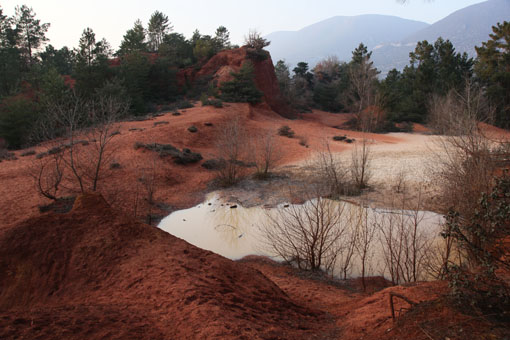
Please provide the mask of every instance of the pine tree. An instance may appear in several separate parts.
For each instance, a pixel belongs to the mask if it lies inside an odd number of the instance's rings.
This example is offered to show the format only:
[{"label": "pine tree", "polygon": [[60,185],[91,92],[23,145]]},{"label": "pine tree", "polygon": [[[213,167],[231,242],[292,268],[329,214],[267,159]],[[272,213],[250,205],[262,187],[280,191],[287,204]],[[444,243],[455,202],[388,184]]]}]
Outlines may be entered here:
[{"label": "pine tree", "polygon": [[477,76],[483,81],[487,88],[487,93],[490,100],[496,107],[496,123],[500,126],[508,128],[510,125],[510,22],[505,21],[492,28],[493,32],[490,36],[490,40],[483,42],[481,47],[475,47],[479,58],[475,68]]},{"label": "pine tree", "polygon": [[95,34],[91,28],[85,28],[79,41],[79,48],[76,53],[76,66],[74,72],[74,76],[77,81],[76,86],[77,90],[83,95],[88,96],[92,96],[97,88],[101,87],[106,80],[110,77],[112,71],[108,64],[108,59],[112,53],[109,43],[104,39],[97,41]]},{"label": "pine tree", "polygon": [[230,42],[230,34],[226,27],[222,26],[218,27],[215,33],[215,37],[213,39],[215,43],[216,47],[216,52],[218,52],[224,49],[229,49],[231,45]]},{"label": "pine tree", "polygon": [[137,20],[134,24],[133,28],[127,31],[123,38],[121,43],[120,48],[117,54],[120,55],[128,54],[136,51],[139,52],[143,52],[147,50],[147,45],[145,41],[146,37],[145,30],[140,20]]},{"label": "pine tree", "polygon": [[168,34],[173,28],[170,24],[169,20],[167,16],[161,12],[155,11],[151,16],[148,26],[148,40],[149,50],[152,52],[158,52],[160,46],[166,34]]},{"label": "pine tree", "polygon": [[27,61],[27,65],[31,65],[33,62],[33,52],[40,48],[48,39],[45,35],[49,28],[50,24],[45,22],[41,24],[40,20],[35,18],[36,15],[32,8],[22,5],[21,7],[17,6],[15,10],[15,14],[14,21],[16,29],[19,34],[19,46]]},{"label": "pine tree", "polygon": [[254,81],[254,69],[253,64],[249,61],[245,61],[238,73],[231,73],[233,80],[223,83],[220,87],[222,99],[228,102],[247,102],[251,104],[255,104],[260,102],[263,94],[257,88]]}]

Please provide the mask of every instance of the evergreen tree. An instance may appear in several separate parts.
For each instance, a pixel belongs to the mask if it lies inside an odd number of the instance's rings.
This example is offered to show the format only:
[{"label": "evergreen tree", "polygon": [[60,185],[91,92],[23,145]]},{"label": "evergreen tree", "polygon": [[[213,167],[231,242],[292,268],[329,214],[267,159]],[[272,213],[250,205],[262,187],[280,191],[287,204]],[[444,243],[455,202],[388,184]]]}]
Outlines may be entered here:
[{"label": "evergreen tree", "polygon": [[230,38],[230,34],[226,27],[222,26],[221,26],[216,29],[214,40],[216,52],[218,52],[224,49],[228,49],[231,47]]},{"label": "evergreen tree", "polygon": [[86,28],[83,32],[81,37],[79,41],[79,46],[77,56],[77,60],[81,67],[83,65],[87,67],[91,67],[95,59],[96,51],[96,41],[95,34],[91,28]]},{"label": "evergreen tree", "polygon": [[173,62],[171,59],[163,57],[157,59],[151,66],[149,72],[149,86],[150,100],[156,103],[162,103],[175,100],[179,92],[177,81],[177,70],[172,66]]},{"label": "evergreen tree", "polygon": [[117,55],[122,55],[134,52],[145,52],[147,49],[147,45],[145,41],[146,37],[145,30],[140,20],[137,20],[134,24],[133,28],[128,30],[124,36],[120,46],[119,52],[118,50]]},{"label": "evergreen tree", "polygon": [[51,44],[46,47],[44,51],[39,53],[38,56],[40,58],[43,69],[49,69],[53,68],[57,70],[61,75],[71,75],[74,65],[76,56],[73,50],[71,50],[64,46],[59,50],[55,49]]},{"label": "evergreen tree", "polygon": [[148,40],[149,50],[152,52],[158,52],[160,46],[166,34],[168,34],[173,28],[170,24],[169,20],[167,16],[161,12],[155,11],[151,16],[149,21],[147,33],[148,33]]},{"label": "evergreen tree", "polygon": [[8,40],[8,32],[11,28],[11,20],[7,16],[3,14],[3,10],[0,5],[0,47],[5,47],[6,44]]},{"label": "evergreen tree", "polygon": [[291,82],[289,66],[286,64],[284,60],[279,60],[275,66],[275,72],[278,82],[280,90],[284,97],[288,98],[290,91]]},{"label": "evergreen tree", "polygon": [[136,113],[146,113],[146,105],[149,94],[149,79],[150,65],[147,56],[139,52],[134,52],[128,55],[125,55],[122,59],[120,71],[120,76],[126,86],[126,90],[131,102],[131,109]]},{"label": "evergreen tree", "polygon": [[386,80],[382,82],[380,90],[389,118],[395,121],[406,121],[425,122],[427,118],[429,102],[433,95],[445,95],[450,89],[461,89],[464,84],[464,79],[472,76],[473,60],[464,53],[457,53],[449,40],[438,39],[434,44],[424,41],[419,42],[414,50],[410,55],[410,64],[404,68],[402,73],[395,70],[389,73]]},{"label": "evergreen tree", "polygon": [[5,15],[4,15],[1,6],[0,8],[0,99],[5,96],[15,93],[18,89],[22,78],[23,70],[23,61],[20,51],[17,46],[17,42],[19,39],[17,30],[13,26],[13,20]]},{"label": "evergreen tree", "polygon": [[487,88],[487,95],[496,108],[496,123],[500,126],[507,128],[510,127],[510,22],[505,21],[496,25],[492,28],[493,32],[490,36],[490,40],[483,42],[481,47],[475,47],[479,58],[475,68],[477,75]]},{"label": "evergreen tree", "polygon": [[0,137],[7,141],[9,148],[13,149],[17,149],[22,147],[28,143],[32,127],[37,117],[38,109],[37,104],[27,97],[21,96],[12,96],[3,100],[0,106]]},{"label": "evergreen tree", "polygon": [[199,61],[204,62],[214,56],[216,52],[215,41],[208,35],[203,35],[195,42],[193,50],[193,54],[196,60]]},{"label": "evergreen tree", "polygon": [[343,97],[349,85],[348,66],[346,63],[340,63],[337,57],[328,57],[318,63],[313,70],[314,76],[313,99],[316,106],[323,110],[334,112],[338,112],[344,109],[344,99]]},{"label": "evergreen tree", "polygon": [[95,90],[103,85],[105,81],[111,77],[113,72],[108,63],[108,59],[111,55],[111,49],[109,43],[104,39],[96,41],[95,33],[89,28],[85,28],[79,41],[79,48],[76,53],[76,66],[74,72],[74,77],[76,80],[76,87],[79,93],[84,96],[89,97],[93,95]]},{"label": "evergreen tree", "polygon": [[17,6],[15,12],[14,22],[19,36],[19,47],[27,61],[27,65],[32,65],[33,61],[33,52],[40,48],[48,39],[45,35],[50,25],[49,23],[41,23],[40,20],[35,18],[36,15],[32,8],[22,5],[21,7]]},{"label": "evergreen tree", "polygon": [[375,117],[371,117],[369,112],[365,111],[370,107],[377,104],[376,99],[377,76],[379,72],[373,65],[371,58],[372,52],[368,52],[367,46],[362,43],[352,52],[352,59],[348,66],[349,85],[348,92],[349,105],[353,114],[355,114],[357,129],[370,130],[374,128],[372,121]]},{"label": "evergreen tree", "polygon": [[308,63],[304,62],[299,62],[295,68],[293,69],[294,75],[292,78],[291,95],[291,103],[298,111],[305,112],[310,110],[310,106],[313,104],[312,97],[312,93],[313,75],[309,70]]},{"label": "evergreen tree", "polygon": [[247,102],[251,104],[255,104],[260,102],[263,94],[257,88],[254,81],[254,68],[251,61],[245,61],[238,73],[230,73],[234,79],[230,81],[222,83],[220,87],[222,99],[228,102]]},{"label": "evergreen tree", "polygon": [[193,46],[191,41],[187,40],[182,34],[178,33],[169,33],[164,38],[163,43],[160,47],[159,51],[160,55],[166,58],[170,61],[172,65],[179,67],[186,67],[192,65],[195,61],[193,53]]},{"label": "evergreen tree", "polygon": [[368,48],[362,43],[360,43],[358,47],[353,51],[352,52],[352,56],[351,63],[354,64],[358,64],[358,65],[365,61],[370,59],[372,54],[372,52],[368,52]]}]

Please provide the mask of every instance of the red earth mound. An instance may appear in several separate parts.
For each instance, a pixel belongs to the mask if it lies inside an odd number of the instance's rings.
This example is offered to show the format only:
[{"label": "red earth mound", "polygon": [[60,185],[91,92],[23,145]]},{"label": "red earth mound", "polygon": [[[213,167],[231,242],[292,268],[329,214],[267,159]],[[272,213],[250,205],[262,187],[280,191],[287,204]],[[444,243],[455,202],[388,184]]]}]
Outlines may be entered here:
[{"label": "red earth mound", "polygon": [[29,219],[6,231],[0,238],[0,293],[0,339],[100,339],[282,339],[315,338],[328,321],[323,313],[297,305],[277,286],[259,271],[195,247],[158,229],[134,221],[109,207],[98,193],[79,196],[72,211],[66,214],[49,213]]},{"label": "red earth mound", "polygon": [[192,83],[197,80],[209,77],[216,81],[218,85],[224,82],[232,79],[231,72],[237,72],[247,60],[251,60],[254,66],[255,83],[259,90],[263,92],[263,100],[272,110],[287,118],[294,118],[295,115],[281,94],[275,72],[274,66],[271,58],[269,54],[265,60],[255,59],[250,59],[249,54],[250,49],[246,46],[241,48],[222,51],[214,56],[197,72],[191,69],[187,69],[179,72],[178,77],[181,86],[187,83]]}]

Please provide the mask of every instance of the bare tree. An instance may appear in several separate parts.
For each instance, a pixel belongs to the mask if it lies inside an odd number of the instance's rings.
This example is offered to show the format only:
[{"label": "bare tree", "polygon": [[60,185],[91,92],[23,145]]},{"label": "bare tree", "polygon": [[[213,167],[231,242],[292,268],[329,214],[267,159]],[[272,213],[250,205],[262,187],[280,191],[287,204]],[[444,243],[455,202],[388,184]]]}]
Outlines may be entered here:
[{"label": "bare tree", "polygon": [[40,125],[38,131],[48,139],[60,135],[64,136],[49,143],[47,152],[43,154],[31,172],[39,192],[45,197],[57,199],[57,192],[61,186],[70,191],[77,191],[82,193],[88,190],[94,191],[98,190],[99,182],[105,178],[105,171],[113,156],[112,139],[116,136],[115,129],[116,121],[128,110],[128,103],[120,99],[112,97],[100,96],[91,101],[86,101],[71,92],[49,105],[49,109],[44,123]]},{"label": "bare tree", "polygon": [[274,134],[270,132],[266,133],[260,134],[252,138],[252,157],[257,169],[256,177],[261,179],[265,179],[269,176],[270,172],[278,162],[281,156],[281,151],[277,142],[276,138]]},{"label": "bare tree", "polygon": [[364,131],[370,131],[372,127],[372,123],[373,115],[378,113],[372,110],[376,102],[375,82],[377,78],[378,71],[373,66],[373,62],[370,61],[370,55],[362,57],[359,63],[354,63],[350,65],[348,74],[350,82],[349,95],[348,95],[352,103],[352,111],[355,116],[357,128]]},{"label": "bare tree", "polygon": [[[300,269],[313,270],[323,270],[333,273],[337,259],[342,249],[342,239],[347,230],[348,226],[343,217],[346,204],[342,202],[334,201],[319,196],[309,200],[302,205],[291,205],[286,208],[277,209],[275,213],[268,213],[267,222],[260,227],[267,246],[272,253],[282,258],[287,262],[296,264]],[[316,189],[308,192],[318,192]]]},{"label": "bare tree", "polygon": [[358,242],[358,236],[356,230],[352,228],[348,228],[348,229],[342,237],[342,245],[338,254],[337,264],[341,274],[344,280],[346,280],[350,274],[353,265],[356,252],[356,246]]},{"label": "bare tree", "polygon": [[445,96],[434,96],[429,103],[429,124],[435,132],[442,135],[455,136],[460,136],[475,133],[478,129],[478,122],[485,122],[490,123],[493,121],[494,111],[487,100],[483,91],[477,83],[470,79],[465,79],[465,85],[461,91],[454,89],[450,90]]},{"label": "bare tree", "polygon": [[[492,116],[492,109],[487,103],[482,89],[471,81],[467,81],[463,91],[451,91],[446,97],[436,98],[431,106],[434,126],[448,136],[437,139],[441,150],[436,156],[436,166],[431,172],[433,179],[438,185],[438,202],[444,213],[450,210],[456,211],[462,220],[467,221],[473,220],[477,213],[480,200],[484,194],[492,191],[494,177],[498,170],[508,157],[510,150],[508,140],[491,137],[480,122]],[[438,276],[443,276],[448,267],[448,262],[457,262],[471,268],[479,266],[475,254],[461,253],[461,247],[452,240],[447,239],[443,254],[434,269]],[[478,243],[479,235],[467,232],[467,236],[474,245]],[[447,224],[443,232],[446,236],[451,234]]]},{"label": "bare tree", "polygon": [[257,30],[251,29],[250,29],[248,34],[245,38],[245,46],[247,46],[256,50],[261,50],[266,47],[270,45],[270,41],[268,41],[262,37],[262,36]]},{"label": "bare tree", "polygon": [[440,152],[435,155],[436,159],[435,168],[430,172],[435,181],[439,183],[441,205],[446,209],[453,207],[463,215],[468,216],[473,213],[481,194],[489,191],[496,166],[494,150],[500,145],[490,140],[482,130],[480,120],[489,114],[490,108],[485,105],[479,88],[474,88],[472,83],[466,81],[466,87],[462,93],[453,91],[444,97],[435,99],[431,113],[432,117],[443,116],[442,120],[435,120],[434,125],[448,136],[438,139]]},{"label": "bare tree", "polygon": [[133,208],[135,219],[140,211],[145,216],[145,220],[149,225],[153,222],[152,217],[155,204],[155,196],[160,183],[160,179],[157,172],[159,157],[155,155],[152,155],[152,159],[148,162],[137,162],[135,166],[135,171],[137,176],[137,180],[134,184],[134,206]]},{"label": "bare tree", "polygon": [[37,190],[42,196],[55,201],[59,199],[58,194],[61,188],[62,181],[64,177],[65,167],[63,159],[63,153],[61,149],[55,149],[56,151],[46,157],[36,158],[30,168],[29,173],[33,179]]},{"label": "bare tree", "polygon": [[371,160],[371,150],[366,138],[362,138],[364,139],[359,143],[357,142],[352,150],[351,157],[351,167],[350,167],[352,179],[358,190],[361,190],[367,187],[371,176],[372,175],[370,166]]},{"label": "bare tree", "polygon": [[88,149],[83,162],[88,164],[83,164],[84,169],[83,178],[85,178],[90,182],[89,187],[91,191],[97,191],[99,182],[106,177],[104,173],[111,161],[115,151],[113,140],[118,133],[117,121],[128,111],[129,107],[128,103],[115,97],[109,96],[99,96],[96,100],[89,104],[89,117],[91,124],[87,132],[88,140],[92,147]]},{"label": "bare tree", "polygon": [[328,141],[324,141],[322,150],[317,153],[313,167],[316,169],[314,173],[315,179],[320,185],[320,186],[326,190],[325,194],[333,198],[337,198],[342,195],[349,194],[350,188],[347,177],[349,173],[342,163],[339,157],[335,156],[331,149],[330,145]]},{"label": "bare tree", "polygon": [[366,283],[365,278],[370,269],[370,261],[373,256],[373,245],[377,230],[377,224],[369,220],[369,210],[361,205],[353,207],[352,213],[351,222],[357,236],[355,245],[356,251],[360,261],[362,286],[364,291],[366,290]]},{"label": "bare tree", "polygon": [[241,124],[239,116],[234,116],[222,125],[219,129],[216,144],[217,154],[221,164],[218,166],[218,177],[222,185],[227,186],[237,183],[244,173],[246,165],[243,161],[247,158],[247,152],[246,133]]},{"label": "bare tree", "polygon": [[379,237],[386,269],[388,272],[393,284],[399,284],[403,282],[415,282],[425,279],[428,272],[427,267],[428,259],[431,255],[431,245],[437,236],[437,233],[427,232],[424,227],[429,227],[424,222],[425,212],[421,211],[421,191],[418,195],[417,204],[411,209],[407,207],[406,203],[409,199],[403,194],[400,198],[400,203],[397,209],[380,214],[376,222],[380,232]]},{"label": "bare tree", "polygon": [[86,103],[83,99],[77,96],[75,92],[71,92],[68,96],[63,96],[55,102],[51,103],[50,107],[48,111],[50,123],[43,127],[43,133],[47,133],[50,138],[53,132],[52,128],[60,127],[63,131],[65,138],[60,140],[60,144],[54,147],[53,150],[66,153],[63,159],[69,169],[77,182],[81,192],[85,192],[85,188],[79,166],[76,161],[75,152],[75,142],[77,133],[84,127],[86,119],[85,109]]}]

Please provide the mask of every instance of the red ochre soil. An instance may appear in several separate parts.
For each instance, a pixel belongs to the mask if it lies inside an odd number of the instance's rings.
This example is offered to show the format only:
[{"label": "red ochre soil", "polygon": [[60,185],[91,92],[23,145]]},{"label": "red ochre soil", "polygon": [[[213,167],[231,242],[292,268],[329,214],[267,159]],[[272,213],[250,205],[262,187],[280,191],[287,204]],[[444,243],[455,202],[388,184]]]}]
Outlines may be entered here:
[{"label": "red ochre soil", "polygon": [[[249,257],[236,263],[208,251],[202,250],[156,228],[139,223],[110,207],[99,194],[86,194],[78,197],[71,212],[64,214],[48,213],[28,219],[5,231],[0,237],[0,339],[348,339],[430,339],[427,334],[448,335],[450,339],[485,339],[484,335],[497,334],[486,323],[475,320],[441,304],[438,299],[447,290],[444,282],[434,282],[386,288],[387,282],[381,278],[368,279],[368,288],[376,293],[362,293],[356,280],[333,284],[327,280],[311,279],[294,269],[259,257]],[[422,304],[401,316],[396,324],[392,321],[388,301],[389,292],[396,292]],[[409,306],[404,302],[396,300],[396,310]]]},{"label": "red ochre soil", "polygon": [[136,222],[109,207],[99,194],[87,194],[78,198],[72,211],[66,214],[49,213],[29,219],[10,229],[0,237],[0,310],[0,339],[202,339],[321,339],[328,330],[329,319],[324,312],[295,303],[275,284],[257,270],[193,246],[156,228]]},{"label": "red ochre soil", "polygon": [[248,61],[252,63],[254,68],[254,80],[258,89],[263,93],[263,102],[273,111],[284,117],[291,118],[296,118],[295,114],[281,95],[272,60],[269,54],[264,60],[250,58],[249,53],[251,49],[247,47],[240,47],[242,48],[222,51],[215,55],[204,65],[197,72],[192,68],[186,69],[178,73],[178,81],[181,87],[188,83],[193,83],[201,79],[209,77],[219,85],[233,78],[231,73],[238,72],[244,63]]},{"label": "red ochre soil", "polygon": [[[87,195],[78,199],[73,210],[66,214],[39,214],[38,205],[48,203],[37,194],[28,170],[35,160],[35,156],[21,157],[23,150],[16,152],[18,160],[0,162],[0,339],[341,339],[431,339],[424,332],[431,332],[430,323],[448,328],[449,323],[457,321],[477,326],[471,339],[482,339],[488,326],[433,301],[447,291],[443,282],[420,283],[412,286],[385,288],[387,282],[376,278],[370,280],[370,292],[383,289],[374,293],[362,293],[356,280],[342,286],[304,278],[292,269],[267,260],[251,259],[237,263],[197,248],[158,229],[136,222],[131,214],[133,195],[132,187],[139,177],[135,165],[150,164],[155,158],[153,152],[134,148],[135,142],[164,143],[202,153],[205,160],[215,157],[215,134],[222,123],[237,115],[249,134],[276,132],[281,125],[288,125],[297,133],[295,138],[277,137],[283,151],[279,166],[304,160],[328,138],[337,135],[346,135],[352,138],[369,138],[375,143],[400,143],[398,135],[365,134],[334,128],[348,121],[350,116],[315,111],[296,120],[285,119],[264,105],[252,107],[247,104],[226,104],[224,108],[198,107],[181,111],[181,117],[167,114],[149,121],[120,123],[114,160],[122,165],[99,189],[116,194],[107,198],[113,209],[98,195]],[[214,174],[197,164],[185,166],[158,159],[157,171],[162,179],[155,199],[181,209],[201,201]],[[417,302],[424,301],[430,304],[408,313],[395,325],[391,319],[387,296],[393,290]],[[331,144],[334,151],[346,150],[350,145],[336,142]],[[308,149],[299,144],[299,137],[306,137]],[[190,133],[187,129],[192,124],[198,128],[198,133]],[[33,148],[36,152],[47,151],[44,145]],[[465,334],[460,334],[449,339],[466,339]],[[398,301],[397,308],[406,307],[405,303]],[[153,125],[164,120],[169,124]]]},{"label": "red ochre soil", "polygon": [[[158,186],[155,195],[155,202],[164,202],[178,209],[189,207],[199,203],[204,197],[204,193],[215,176],[215,173],[205,169],[199,163],[185,166],[174,164],[169,158],[161,159],[153,152],[143,149],[134,150],[135,142],[171,144],[179,148],[189,148],[194,152],[200,152],[205,160],[218,157],[215,146],[216,136],[219,127],[234,116],[239,118],[248,135],[267,133],[276,133],[280,126],[288,124],[297,135],[293,138],[277,136],[277,142],[282,148],[279,166],[306,159],[313,151],[321,148],[325,139],[330,139],[336,135],[346,135],[358,139],[365,136],[380,143],[395,143],[401,140],[397,137],[389,135],[365,134],[332,128],[342,124],[349,119],[349,115],[327,113],[319,111],[304,115],[302,119],[290,120],[282,117],[264,106],[254,107],[247,104],[225,104],[224,108],[202,107],[198,105],[194,108],[181,110],[181,116],[174,116],[170,113],[147,121],[119,123],[118,131],[121,133],[113,138],[114,157],[112,161],[119,163],[121,167],[111,172],[111,176],[100,184],[99,188],[109,203],[126,211],[133,211],[136,184],[140,175],[140,169],[155,164],[158,180]],[[37,161],[34,156],[21,157],[21,153],[28,150],[20,150],[15,153],[19,160],[0,162],[0,231],[28,217],[39,214],[38,206],[52,202],[39,196],[29,170]],[[342,142],[331,142],[333,151],[342,151],[352,146]],[[30,148],[38,153],[46,151],[51,145]],[[301,136],[305,138],[309,148],[299,145]],[[192,124],[198,128],[198,132],[192,133],[187,130]],[[167,124],[154,125],[159,122],[169,122]],[[74,193],[63,191],[63,195]],[[204,126],[211,122],[214,126]],[[92,148],[88,145],[79,148]]]}]

